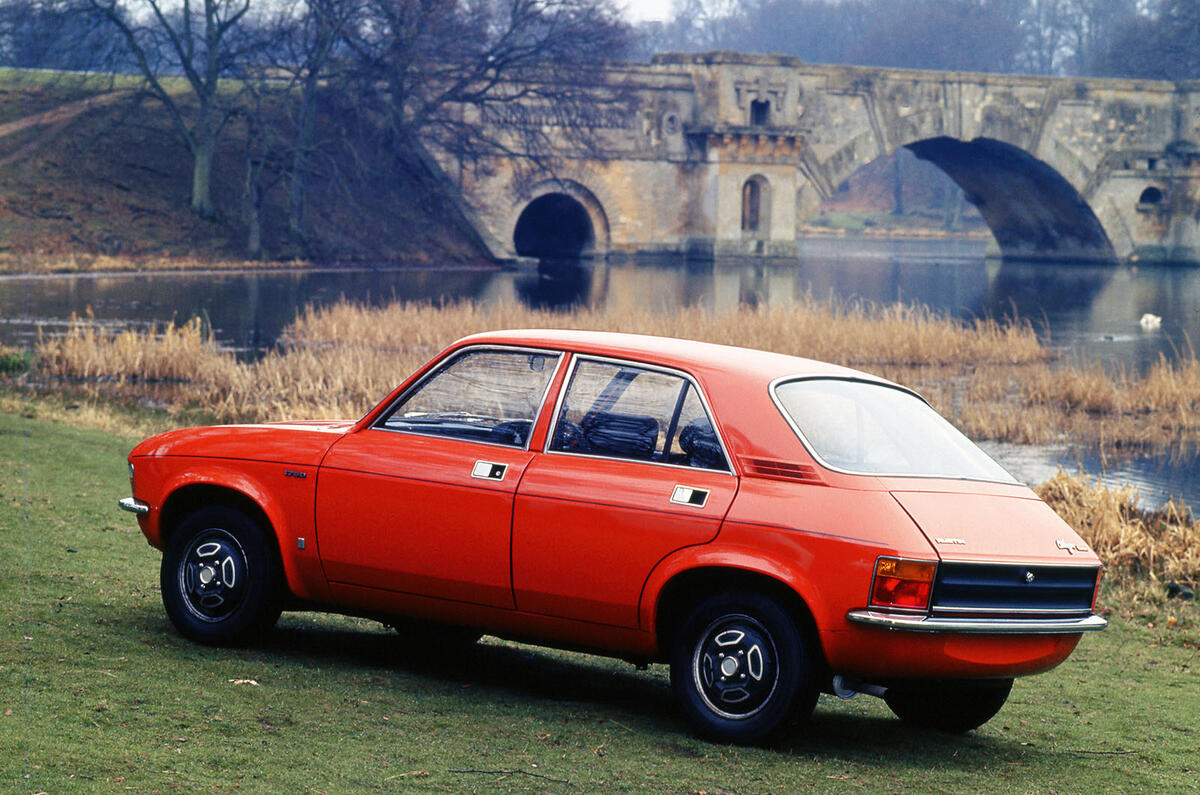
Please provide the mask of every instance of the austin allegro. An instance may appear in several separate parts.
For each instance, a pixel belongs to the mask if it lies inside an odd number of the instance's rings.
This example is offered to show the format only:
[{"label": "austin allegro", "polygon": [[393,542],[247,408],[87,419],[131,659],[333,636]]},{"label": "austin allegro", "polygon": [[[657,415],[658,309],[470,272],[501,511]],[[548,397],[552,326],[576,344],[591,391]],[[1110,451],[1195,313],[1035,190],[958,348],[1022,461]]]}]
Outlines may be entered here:
[{"label": "austin allegro", "polygon": [[161,585],[166,614],[184,636],[205,644],[232,645],[254,641],[287,609],[325,610],[373,618],[401,628],[422,627],[421,638],[474,639],[483,633],[649,663],[668,662],[678,707],[699,735],[721,742],[758,742],[812,711],[820,693],[878,695],[904,721],[947,731],[973,730],[1001,710],[1016,677],[1047,671],[1065,660],[1086,632],[1105,627],[1094,606],[1102,564],[1080,537],[1037,497],[908,389],[862,372],[796,357],[710,344],[627,334],[561,331],[509,331],[473,335],[451,345],[359,420],[193,428],[166,433],[141,442],[129,456],[132,496],[121,501],[162,556]]}]

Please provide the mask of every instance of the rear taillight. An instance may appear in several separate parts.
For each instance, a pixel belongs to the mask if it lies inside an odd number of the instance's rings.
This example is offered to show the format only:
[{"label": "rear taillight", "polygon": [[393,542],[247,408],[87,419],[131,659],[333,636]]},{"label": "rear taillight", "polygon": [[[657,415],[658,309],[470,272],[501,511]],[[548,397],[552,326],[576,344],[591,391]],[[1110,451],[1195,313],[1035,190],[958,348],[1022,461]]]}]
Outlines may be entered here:
[{"label": "rear taillight", "polygon": [[924,610],[928,609],[937,565],[935,561],[924,561],[882,557],[877,559],[872,586],[870,605],[876,607]]}]

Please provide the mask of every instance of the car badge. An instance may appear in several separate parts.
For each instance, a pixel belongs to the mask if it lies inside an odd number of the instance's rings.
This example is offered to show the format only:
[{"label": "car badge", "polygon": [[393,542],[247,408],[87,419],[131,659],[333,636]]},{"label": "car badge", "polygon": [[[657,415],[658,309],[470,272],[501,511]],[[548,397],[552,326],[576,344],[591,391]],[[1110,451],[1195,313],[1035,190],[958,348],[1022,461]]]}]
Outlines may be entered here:
[{"label": "car badge", "polygon": [[1031,571],[1026,570],[1024,574],[1024,579],[1026,583],[1032,583],[1036,580],[1035,574]]},{"label": "car badge", "polygon": [[1073,555],[1076,552],[1085,552],[1089,549],[1083,544],[1068,543],[1061,539],[1056,539],[1056,545],[1060,550],[1064,550]]},{"label": "car badge", "polygon": [[939,544],[946,544],[965,545],[966,541],[960,538],[940,537],[935,537],[934,541]]}]

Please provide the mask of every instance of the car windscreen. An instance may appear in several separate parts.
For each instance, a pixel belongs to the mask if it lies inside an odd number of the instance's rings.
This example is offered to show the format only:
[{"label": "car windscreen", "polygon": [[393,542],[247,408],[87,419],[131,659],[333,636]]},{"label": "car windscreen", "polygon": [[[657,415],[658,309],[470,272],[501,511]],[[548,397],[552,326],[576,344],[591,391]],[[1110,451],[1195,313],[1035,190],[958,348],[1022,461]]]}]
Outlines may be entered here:
[{"label": "car windscreen", "polygon": [[905,390],[871,382],[848,379],[819,378],[796,380],[777,384],[773,390],[777,402],[812,453],[829,468],[860,474],[943,477],[1015,482],[1014,478],[922,400]]}]

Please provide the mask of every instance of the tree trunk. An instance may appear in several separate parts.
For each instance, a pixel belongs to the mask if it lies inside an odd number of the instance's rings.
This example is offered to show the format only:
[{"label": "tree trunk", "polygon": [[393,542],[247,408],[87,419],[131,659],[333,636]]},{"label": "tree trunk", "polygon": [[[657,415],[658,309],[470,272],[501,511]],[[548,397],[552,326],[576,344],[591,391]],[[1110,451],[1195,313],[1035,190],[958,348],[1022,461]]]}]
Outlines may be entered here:
[{"label": "tree trunk", "polygon": [[215,215],[211,194],[211,176],[216,143],[215,138],[206,136],[203,140],[198,140],[193,152],[194,162],[191,207],[201,218],[212,219]]},{"label": "tree trunk", "polygon": [[260,178],[262,166],[262,161],[251,154],[247,159],[247,165],[245,199],[245,219],[248,227],[247,240],[247,255],[249,259],[258,260],[262,258],[262,209],[264,197],[264,193]]},{"label": "tree trunk", "polygon": [[315,137],[316,93],[317,88],[314,74],[305,83],[302,93],[297,126],[297,137],[290,177],[289,192],[289,231],[293,238],[303,244],[307,243],[306,204],[307,185],[309,166],[308,159]]}]

